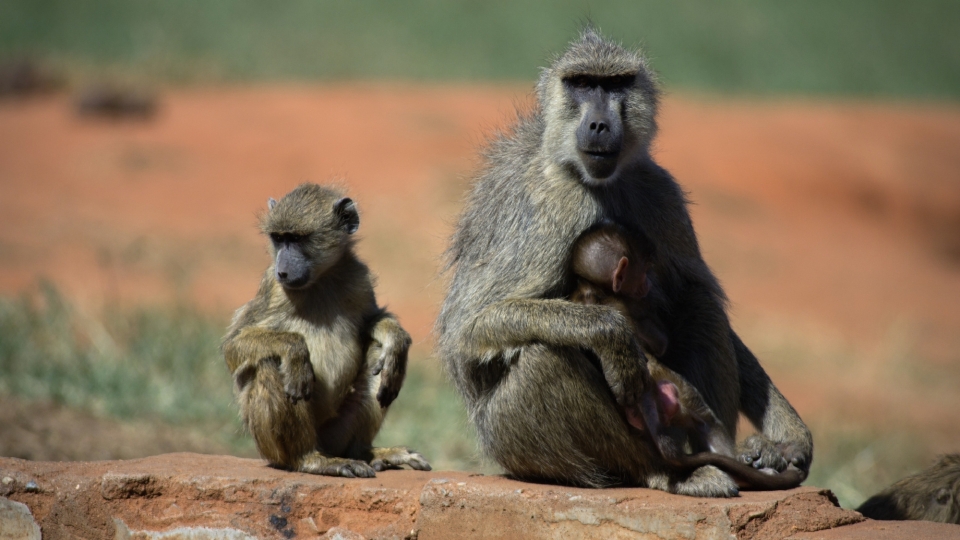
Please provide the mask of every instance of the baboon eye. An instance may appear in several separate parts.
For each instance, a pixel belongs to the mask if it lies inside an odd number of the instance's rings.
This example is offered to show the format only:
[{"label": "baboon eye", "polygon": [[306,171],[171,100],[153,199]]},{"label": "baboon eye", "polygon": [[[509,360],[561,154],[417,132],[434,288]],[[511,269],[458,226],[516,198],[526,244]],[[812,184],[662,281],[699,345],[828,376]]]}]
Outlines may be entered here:
[{"label": "baboon eye", "polygon": [[633,75],[621,75],[602,79],[601,86],[607,91],[620,91],[632,86],[635,76]]},{"label": "baboon eye", "polygon": [[597,86],[596,80],[592,77],[581,75],[571,77],[566,80],[568,85],[574,88],[579,89],[588,89]]},{"label": "baboon eye", "polygon": [[276,244],[285,243],[301,243],[306,240],[306,235],[299,234],[293,233],[272,233],[268,236],[270,236],[272,242]]}]

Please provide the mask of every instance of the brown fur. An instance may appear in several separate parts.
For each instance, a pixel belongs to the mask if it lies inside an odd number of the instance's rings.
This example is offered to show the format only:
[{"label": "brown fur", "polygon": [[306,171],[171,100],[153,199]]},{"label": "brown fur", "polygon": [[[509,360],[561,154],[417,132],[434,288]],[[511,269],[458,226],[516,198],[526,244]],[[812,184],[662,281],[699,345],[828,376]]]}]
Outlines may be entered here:
[{"label": "brown fur", "polygon": [[[271,238],[271,251],[274,261],[264,274],[256,297],[237,311],[222,344],[222,353],[235,381],[241,417],[254,439],[260,454],[274,466],[296,471],[343,476],[374,476],[374,471],[406,464],[417,469],[430,469],[423,457],[402,447],[376,449],[370,446],[381,425],[387,407],[399,391],[405,372],[410,338],[393,316],[377,306],[369,270],[353,253],[351,234],[360,222],[353,203],[334,190],[304,183],[278,202],[272,202],[262,221],[262,231]],[[286,246],[309,277],[303,286],[281,285],[279,280],[280,246]]]},{"label": "brown fur", "polygon": [[946,523],[960,524],[960,454],[951,454],[940,457],[934,465],[927,469],[898,481],[886,489],[868,499],[857,510],[866,517],[879,520],[923,520]]},{"label": "brown fur", "polygon": [[[660,454],[677,472],[691,471],[703,466],[712,465],[731,475],[741,489],[760,490],[788,489],[800,485],[802,478],[798,470],[789,470],[774,474],[766,474],[732,458],[734,449],[733,441],[697,390],[681,376],[652,357],[646,363],[652,378],[659,382],[666,381],[673,385],[678,395],[679,409],[668,418],[661,410],[650,412],[651,419],[646,428]],[[573,247],[571,266],[578,280],[577,288],[570,297],[573,302],[607,305],[616,309],[633,322],[641,341],[660,343],[649,334],[663,335],[663,331],[650,315],[651,307],[647,298],[651,287],[646,275],[647,261],[652,255],[648,243],[638,234],[633,234],[643,242],[630,241],[625,231],[613,224],[602,224],[583,234]],[[663,354],[667,345],[663,341],[661,351],[657,355]]]},{"label": "brown fur", "polygon": [[[645,58],[587,31],[541,75],[537,88],[538,107],[519,118],[511,133],[497,137],[486,152],[486,162],[473,185],[448,250],[451,282],[436,325],[439,357],[464,398],[483,450],[515,477],[590,486],[643,485],[678,493],[703,496],[729,496],[738,493],[734,481],[713,466],[700,467],[688,474],[675,474],[642,434],[628,426],[622,412],[646,400],[652,384],[640,344],[628,318],[609,306],[575,304],[566,299],[575,287],[569,265],[571,247],[582,233],[604,219],[644,233],[657,249],[650,271],[664,299],[653,315],[661,321],[669,344],[660,361],[694,386],[733,439],[740,410],[763,432],[746,440],[739,457],[759,468],[785,469],[789,463],[806,473],[812,458],[812,440],[809,431],[732,329],[726,316],[724,293],[702,258],[680,185],[650,157],[649,148],[656,130],[657,88]],[[604,140],[593,127],[609,125],[614,136]],[[600,153],[590,162],[593,140]],[[601,121],[591,122],[584,114],[598,114]]]}]

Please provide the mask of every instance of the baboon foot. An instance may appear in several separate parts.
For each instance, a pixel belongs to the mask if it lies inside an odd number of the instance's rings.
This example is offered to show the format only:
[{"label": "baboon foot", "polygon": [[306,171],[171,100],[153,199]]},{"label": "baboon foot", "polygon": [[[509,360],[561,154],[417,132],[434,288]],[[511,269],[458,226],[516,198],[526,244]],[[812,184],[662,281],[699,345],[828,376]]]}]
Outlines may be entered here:
[{"label": "baboon foot", "polygon": [[416,470],[431,471],[431,466],[422,455],[405,447],[391,447],[387,448],[373,448],[372,452],[374,456],[370,463],[374,470],[379,471],[390,469],[399,469],[403,465],[407,465]]},{"label": "baboon foot", "polygon": [[787,468],[788,462],[778,445],[761,435],[757,434],[750,437],[743,441],[739,446],[737,450],[738,460],[743,463],[765,472],[774,473],[783,471]]},{"label": "baboon foot", "polygon": [[341,458],[324,456],[318,452],[312,452],[303,458],[300,465],[297,470],[303,472],[314,474],[352,478],[370,478],[375,477],[375,471],[370,465],[363,461]]},{"label": "baboon foot", "polygon": [[698,497],[706,497],[727,498],[739,495],[739,488],[731,477],[716,467],[710,465],[697,468],[687,477],[671,485],[667,491],[675,494]]}]

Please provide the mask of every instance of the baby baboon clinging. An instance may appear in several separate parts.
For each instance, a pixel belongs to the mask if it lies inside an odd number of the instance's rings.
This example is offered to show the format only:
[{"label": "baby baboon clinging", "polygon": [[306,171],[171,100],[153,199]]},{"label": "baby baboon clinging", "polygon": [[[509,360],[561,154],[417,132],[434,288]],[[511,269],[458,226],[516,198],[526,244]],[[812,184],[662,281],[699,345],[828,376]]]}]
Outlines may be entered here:
[{"label": "baby baboon clinging", "polygon": [[960,454],[951,454],[940,457],[933,466],[914,475],[901,479],[886,489],[868,499],[856,510],[866,517],[879,520],[922,520],[946,523],[960,524]]},{"label": "baby baboon clinging", "polygon": [[332,189],[304,183],[277,202],[271,199],[260,228],[269,237],[273,263],[266,270],[255,298],[236,312],[221,349],[235,382],[242,420],[253,436],[261,456],[276,466],[295,471],[350,477],[373,477],[376,471],[405,464],[424,471],[430,468],[422,456],[405,448],[372,448],[371,444],[382,423],[386,408],[399,393],[405,373],[410,337],[393,316],[377,306],[369,269],[354,255],[351,236],[359,227],[359,217],[353,202]]},{"label": "baby baboon clinging", "polygon": [[688,474],[676,474],[639,430],[631,428],[621,413],[649,399],[653,385],[640,344],[628,319],[610,306],[576,304],[566,299],[574,287],[569,266],[571,248],[578,236],[604,219],[646,234],[657,250],[650,269],[663,300],[652,315],[662,323],[668,347],[659,360],[695,387],[733,440],[740,410],[761,431],[738,450],[739,458],[757,468],[783,470],[792,466],[805,475],[812,458],[811,433],[730,327],[723,291],[702,258],[682,191],[673,178],[653,161],[648,150],[656,129],[657,89],[645,59],[588,30],[542,74],[537,86],[538,108],[521,117],[511,133],[498,137],[486,153],[486,164],[473,185],[448,250],[451,283],[437,321],[438,354],[462,394],[484,450],[513,476],[589,486],[644,485],[678,493],[705,496],[729,496],[738,493],[732,478],[714,467],[701,467]]},{"label": "baby baboon clinging", "polygon": [[[741,489],[788,489],[798,486],[802,480],[799,471],[791,470],[773,474],[767,474],[733,459],[733,441],[697,390],[682,377],[663,365],[655,358],[649,358],[647,366],[654,381],[654,399],[642,404],[640,410],[626,412],[628,423],[646,432],[666,462],[676,471],[691,471],[701,466],[712,465],[731,475]],[[665,352],[666,342],[658,322],[650,317],[651,306],[645,297],[656,292],[647,273],[652,254],[650,244],[640,232],[630,235],[615,224],[603,223],[585,232],[577,241],[572,250],[571,266],[578,282],[570,301],[588,304],[600,304],[614,307],[635,325],[640,340],[649,345],[653,335],[660,351],[653,353],[658,356]]]},{"label": "baby baboon clinging", "polygon": [[620,308],[621,313],[629,317],[645,350],[658,358],[666,352],[667,340],[662,323],[656,316],[656,307],[663,300],[649,275],[654,248],[651,242],[641,233],[628,234],[614,223],[602,223],[584,233],[572,248],[571,268],[579,283],[570,298],[575,302],[593,304],[601,303],[601,299],[608,298],[610,302],[620,302],[614,306]]}]

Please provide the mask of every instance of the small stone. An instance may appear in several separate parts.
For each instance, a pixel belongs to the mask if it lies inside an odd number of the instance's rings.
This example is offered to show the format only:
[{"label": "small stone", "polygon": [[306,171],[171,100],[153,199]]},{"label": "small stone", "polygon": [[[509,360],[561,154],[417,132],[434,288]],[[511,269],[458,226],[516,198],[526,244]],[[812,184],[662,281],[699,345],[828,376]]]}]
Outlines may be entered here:
[{"label": "small stone", "polygon": [[35,481],[31,480],[26,483],[25,488],[24,486],[25,491],[33,493],[33,492],[37,492],[39,491],[39,487],[37,483]]},{"label": "small stone", "polygon": [[2,484],[4,485],[8,485],[13,482],[13,478],[12,478],[8,476],[2,478]]}]

